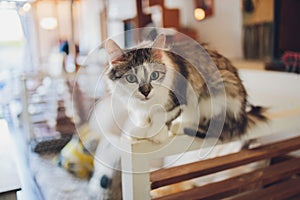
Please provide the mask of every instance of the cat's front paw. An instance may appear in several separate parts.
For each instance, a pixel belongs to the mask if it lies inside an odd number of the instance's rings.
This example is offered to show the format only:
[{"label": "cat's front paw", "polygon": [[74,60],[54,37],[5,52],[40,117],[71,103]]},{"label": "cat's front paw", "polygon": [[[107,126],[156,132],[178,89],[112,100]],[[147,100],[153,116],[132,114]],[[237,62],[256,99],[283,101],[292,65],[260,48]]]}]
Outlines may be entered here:
[{"label": "cat's front paw", "polygon": [[193,130],[195,130],[195,132],[199,129],[197,124],[193,124],[188,122],[176,122],[171,125],[170,130],[173,135],[182,135],[186,134],[186,129]]},{"label": "cat's front paw", "polygon": [[147,130],[145,128],[139,127],[131,127],[129,130],[125,131],[124,131],[126,135],[137,140],[144,139],[147,137]]},{"label": "cat's front paw", "polygon": [[148,140],[152,141],[152,142],[160,144],[161,143],[165,142],[169,137],[168,130],[167,126],[162,127],[154,136],[148,138]]},{"label": "cat's front paw", "polygon": [[175,123],[171,125],[170,130],[173,135],[180,135],[184,134],[184,126],[183,124],[179,122],[175,122]]},{"label": "cat's front paw", "polygon": [[139,140],[140,139],[145,139],[147,137],[149,128],[151,127],[150,124],[140,120],[141,121],[134,121],[130,119],[128,119],[122,130],[123,134],[129,137],[134,138]]}]

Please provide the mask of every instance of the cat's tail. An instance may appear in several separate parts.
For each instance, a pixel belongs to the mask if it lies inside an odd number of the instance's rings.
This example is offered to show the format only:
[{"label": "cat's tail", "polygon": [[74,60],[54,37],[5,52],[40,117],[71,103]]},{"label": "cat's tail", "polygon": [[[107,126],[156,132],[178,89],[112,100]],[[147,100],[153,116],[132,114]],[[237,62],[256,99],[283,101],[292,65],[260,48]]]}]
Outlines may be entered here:
[{"label": "cat's tail", "polygon": [[[247,129],[251,128],[257,125],[262,123],[266,123],[268,120],[268,119],[265,115],[265,114],[268,109],[264,107],[260,106],[258,106],[250,105],[249,109],[246,114],[247,116],[247,122],[243,127],[245,126],[245,128],[241,128],[240,130],[244,130],[240,133],[236,135],[241,135],[245,133]],[[185,134],[191,136],[195,136],[203,139],[207,137],[219,137],[219,135],[213,135],[213,133],[209,135],[207,135],[205,129],[201,129],[200,126],[198,130],[197,130],[189,128],[185,128],[184,131]],[[222,133],[221,137],[219,138],[222,140],[224,139],[223,136],[230,136],[225,138],[229,138],[233,137],[232,133],[226,134]]]},{"label": "cat's tail", "polygon": [[264,123],[268,121],[268,119],[265,114],[268,109],[264,107],[260,106],[258,106],[250,105],[250,109],[247,113],[247,117],[248,121],[247,128],[250,128],[254,126],[263,122]]}]

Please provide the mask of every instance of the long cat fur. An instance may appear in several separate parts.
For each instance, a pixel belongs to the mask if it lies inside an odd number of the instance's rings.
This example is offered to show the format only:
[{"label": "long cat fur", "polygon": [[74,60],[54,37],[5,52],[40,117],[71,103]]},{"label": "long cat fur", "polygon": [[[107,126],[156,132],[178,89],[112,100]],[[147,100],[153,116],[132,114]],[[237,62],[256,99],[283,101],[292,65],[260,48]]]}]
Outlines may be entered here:
[{"label": "long cat fur", "polygon": [[[126,130],[132,137],[141,138],[147,138],[156,142],[161,142],[168,137],[168,131],[203,137],[207,136],[210,125],[212,128],[209,137],[218,137],[222,140],[226,140],[241,136],[246,133],[248,128],[259,121],[266,121],[261,108],[252,106],[250,111],[246,111],[248,105],[247,98],[247,93],[238,74],[237,70],[228,59],[217,52],[207,49],[203,49],[198,45],[187,43],[175,44],[167,49],[165,46],[165,35],[159,35],[150,47],[127,49],[121,49],[113,40],[108,40],[106,44],[106,50],[108,54],[110,62],[110,66],[107,74],[110,92],[124,103],[124,106],[128,107],[129,112],[135,116],[134,120],[140,121],[138,126],[133,123],[128,123]],[[160,82],[154,83],[146,77],[133,83],[126,82],[125,77],[132,73],[136,75],[141,74],[140,70],[144,70],[143,76],[149,76],[154,71],[157,65],[162,72]],[[222,131],[218,134],[218,128],[214,129],[214,125],[211,126],[212,118],[217,123],[221,124]],[[155,109],[155,105],[160,105],[160,109]],[[213,62],[208,59],[209,55]]]}]

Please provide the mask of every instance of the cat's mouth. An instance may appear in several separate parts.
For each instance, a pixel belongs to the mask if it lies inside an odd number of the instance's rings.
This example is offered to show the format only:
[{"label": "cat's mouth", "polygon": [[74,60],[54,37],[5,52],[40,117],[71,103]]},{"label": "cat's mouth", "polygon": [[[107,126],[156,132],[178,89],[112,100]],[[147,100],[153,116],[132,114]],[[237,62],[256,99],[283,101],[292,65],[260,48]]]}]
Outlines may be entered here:
[{"label": "cat's mouth", "polygon": [[149,97],[146,97],[139,99],[143,102],[145,102],[149,100]]}]

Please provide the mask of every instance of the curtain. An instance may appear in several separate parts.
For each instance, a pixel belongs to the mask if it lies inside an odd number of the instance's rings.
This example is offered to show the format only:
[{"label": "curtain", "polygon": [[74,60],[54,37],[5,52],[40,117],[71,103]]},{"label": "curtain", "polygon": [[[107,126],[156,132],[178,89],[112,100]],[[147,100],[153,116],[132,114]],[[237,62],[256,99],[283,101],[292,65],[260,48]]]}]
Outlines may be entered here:
[{"label": "curtain", "polygon": [[244,30],[243,44],[244,50],[244,58],[247,59],[262,59],[262,60],[271,58],[272,52],[272,41],[273,33],[272,35],[273,29],[273,23],[269,22],[266,23],[246,25],[245,24],[243,28]]}]

